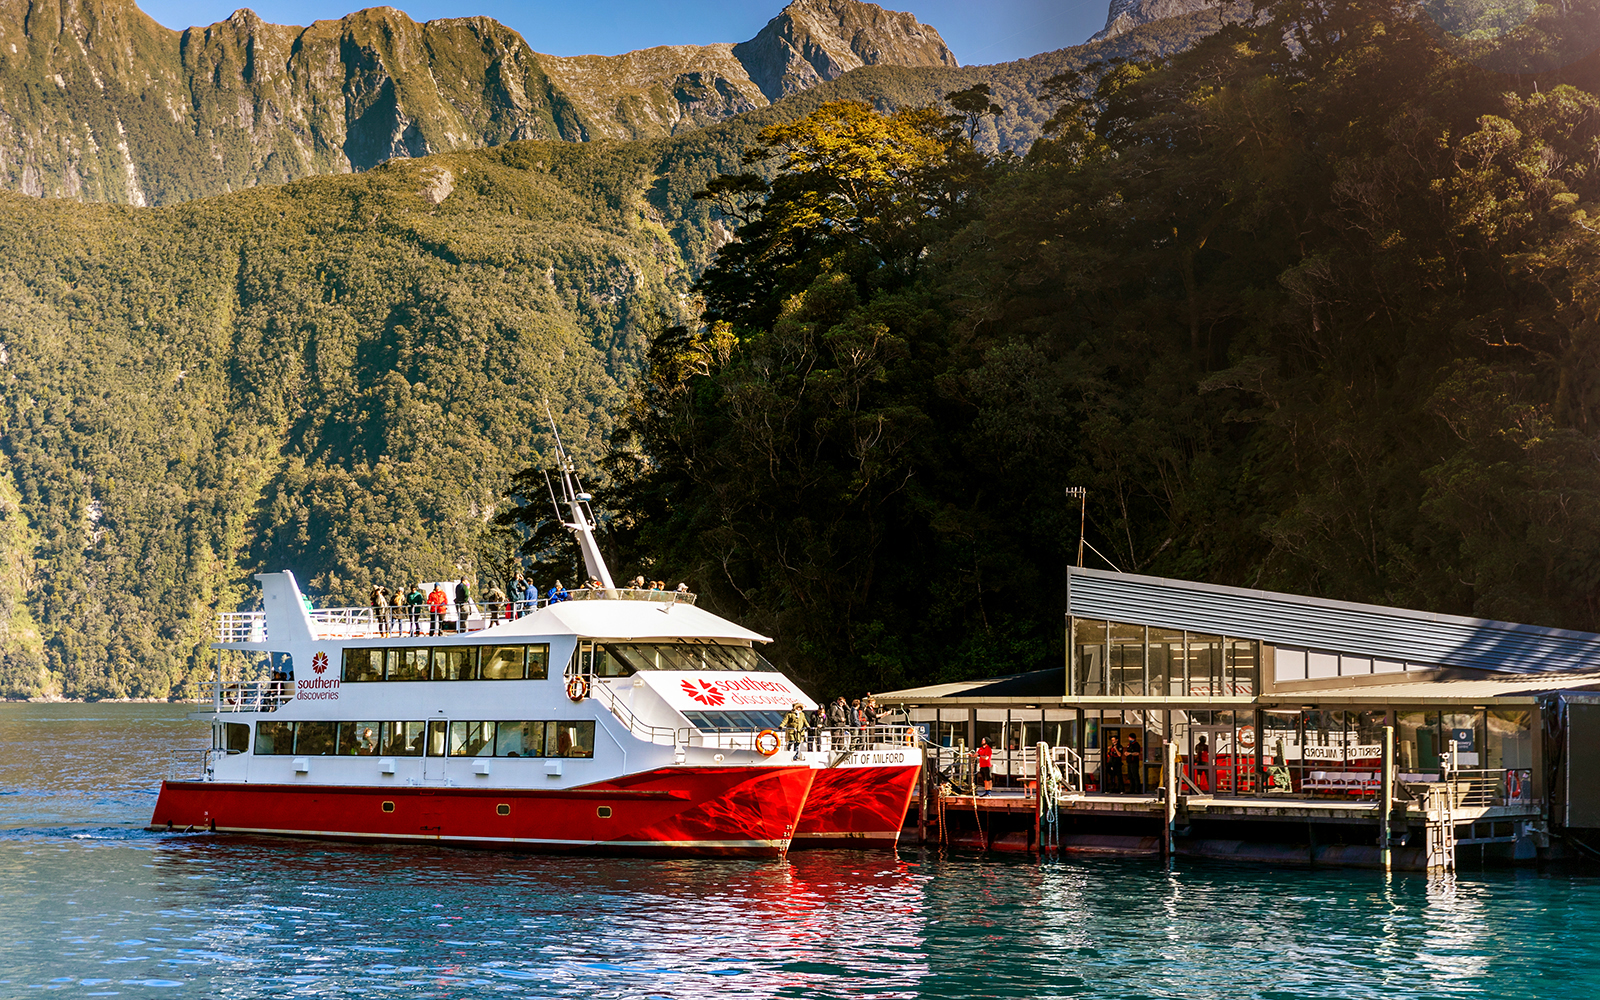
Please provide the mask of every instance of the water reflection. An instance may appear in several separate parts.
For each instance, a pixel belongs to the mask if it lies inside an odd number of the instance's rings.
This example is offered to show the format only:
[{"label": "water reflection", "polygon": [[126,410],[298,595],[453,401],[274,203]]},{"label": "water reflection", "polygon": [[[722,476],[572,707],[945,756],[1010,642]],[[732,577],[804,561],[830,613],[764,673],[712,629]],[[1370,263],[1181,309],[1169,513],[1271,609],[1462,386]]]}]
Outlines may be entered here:
[{"label": "water reflection", "polygon": [[[1600,955],[1600,894],[1594,879],[1527,872],[1465,873],[1450,881],[1352,871],[1273,870],[1106,859],[1051,861],[841,852],[797,853],[785,861],[665,861],[527,856],[285,840],[147,834],[138,829],[165,761],[164,739],[186,734],[180,706],[48,706],[49,712],[0,706],[0,736],[7,738],[0,788],[35,790],[0,798],[0,932],[0,996],[32,995],[34,987],[74,996],[301,997],[383,996],[452,998],[510,996],[683,997],[1341,997],[1591,997]],[[60,750],[87,746],[118,748],[69,765]]]}]

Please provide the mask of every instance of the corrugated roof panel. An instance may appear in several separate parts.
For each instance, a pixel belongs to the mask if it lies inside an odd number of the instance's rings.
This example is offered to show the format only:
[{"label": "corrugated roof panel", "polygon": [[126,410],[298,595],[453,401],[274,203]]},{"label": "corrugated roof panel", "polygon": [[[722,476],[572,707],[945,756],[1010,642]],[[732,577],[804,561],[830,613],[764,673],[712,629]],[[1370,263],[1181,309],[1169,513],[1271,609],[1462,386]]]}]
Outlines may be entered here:
[{"label": "corrugated roof panel", "polygon": [[1600,667],[1600,635],[1282,594],[1070,567],[1068,614],[1074,617],[1110,620],[1261,640],[1273,644],[1396,659],[1419,663],[1517,673],[1572,671]]}]

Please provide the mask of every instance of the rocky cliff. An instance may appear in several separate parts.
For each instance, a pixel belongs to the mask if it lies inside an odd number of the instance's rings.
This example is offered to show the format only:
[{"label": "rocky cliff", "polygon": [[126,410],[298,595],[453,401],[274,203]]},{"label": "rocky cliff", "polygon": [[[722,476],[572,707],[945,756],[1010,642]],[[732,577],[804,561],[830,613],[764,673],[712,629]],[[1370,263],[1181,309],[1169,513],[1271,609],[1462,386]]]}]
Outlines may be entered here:
[{"label": "rocky cliff", "polygon": [[163,28],[128,0],[0,0],[0,188],[36,195],[147,206],[308,176],[362,170],[392,158],[491,146],[518,139],[640,138],[667,135],[727,118],[863,65],[954,66],[955,61],[936,32],[908,16],[855,0],[795,0],[748,43],[655,48],[614,57],[556,57],[537,54],[519,34],[488,18],[453,18],[418,24],[396,9],[381,6],[305,27],[270,25],[246,9],[222,22],[178,32]]},{"label": "rocky cliff", "polygon": [[1180,17],[1209,9],[1218,8],[1235,16],[1243,16],[1245,5],[1234,0],[1111,0],[1105,27],[1089,40],[1096,41],[1120,35],[1138,26],[1169,18]]}]

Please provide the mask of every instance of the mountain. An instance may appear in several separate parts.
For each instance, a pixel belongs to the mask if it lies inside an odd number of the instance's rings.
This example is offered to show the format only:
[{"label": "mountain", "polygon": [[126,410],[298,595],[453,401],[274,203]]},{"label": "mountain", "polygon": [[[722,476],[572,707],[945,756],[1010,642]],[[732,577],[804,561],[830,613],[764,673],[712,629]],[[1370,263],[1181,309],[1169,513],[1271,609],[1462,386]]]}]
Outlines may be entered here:
[{"label": "mountain", "polygon": [[208,670],[211,617],[251,599],[253,571],[291,567],[322,603],[360,603],[369,585],[443,578],[471,566],[489,579],[506,556],[506,539],[488,530],[512,474],[547,453],[542,404],[548,399],[578,459],[591,468],[621,412],[653,329],[691,316],[689,288],[730,232],[693,194],[719,173],[736,169],[763,126],[798,119],[829,99],[856,99],[886,108],[926,104],[978,82],[990,82],[1005,114],[984,121],[980,138],[992,147],[1026,145],[1049,112],[1043,81],[1108,56],[1184,46],[1217,26],[1204,16],[1145,27],[1111,40],[990,67],[868,65],[708,127],[628,142],[573,142],[554,137],[386,162],[360,173],[312,177],[147,209],[0,193],[0,474],[0,696],[164,697],[192,694]]},{"label": "mountain", "polygon": [[1105,27],[1091,37],[1090,41],[1098,41],[1126,33],[1136,27],[1165,19],[1181,17],[1212,9],[1225,9],[1230,16],[1243,16],[1243,5],[1232,0],[1111,0]]},{"label": "mountain", "polygon": [[953,66],[957,63],[936,31],[907,16],[854,0],[794,0],[752,40],[739,44],[663,47],[611,57],[555,57],[536,53],[518,33],[486,17],[450,18],[419,24],[395,8],[377,7],[303,27],[271,25],[244,8],[218,24],[177,32],[162,27],[127,0],[0,0],[0,188],[37,196],[144,205],[164,204],[307,176],[364,170],[389,159],[492,146],[519,139],[625,139],[661,136],[719,121],[865,65]]}]

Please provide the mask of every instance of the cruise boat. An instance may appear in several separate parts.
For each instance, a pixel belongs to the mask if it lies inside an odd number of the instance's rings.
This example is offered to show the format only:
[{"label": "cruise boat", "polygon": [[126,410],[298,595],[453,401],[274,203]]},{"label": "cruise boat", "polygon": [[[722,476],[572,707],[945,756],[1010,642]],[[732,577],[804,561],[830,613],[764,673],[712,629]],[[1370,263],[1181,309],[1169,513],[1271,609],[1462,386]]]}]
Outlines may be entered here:
[{"label": "cruise boat", "polygon": [[[696,606],[694,594],[616,587],[597,546],[589,503],[564,455],[558,510],[578,539],[586,568],[598,586],[484,613],[385,620],[369,609],[312,609],[290,571],[261,574],[262,610],[219,615],[211,709],[192,715],[212,722],[213,738],[197,779],[164,781],[150,828],[414,842],[520,850],[772,857],[796,846],[895,846],[920,769],[921,751],[910,726],[812,733],[804,747],[784,746],[779,719],[797,702],[814,715],[816,703],[758,652],[768,638]],[[236,678],[222,666],[228,650],[272,666],[272,680]]]}]

